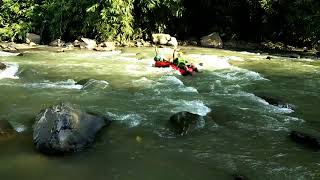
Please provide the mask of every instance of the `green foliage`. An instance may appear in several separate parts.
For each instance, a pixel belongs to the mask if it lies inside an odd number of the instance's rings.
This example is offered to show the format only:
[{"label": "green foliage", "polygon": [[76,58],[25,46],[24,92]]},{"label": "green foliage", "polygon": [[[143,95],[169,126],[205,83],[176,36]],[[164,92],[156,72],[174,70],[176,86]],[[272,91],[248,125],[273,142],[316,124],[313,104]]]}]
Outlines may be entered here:
[{"label": "green foliage", "polygon": [[19,41],[24,40],[26,32],[33,32],[41,35],[43,41],[46,43],[58,38],[69,41],[83,37],[94,38],[101,41],[112,40],[123,42],[139,38],[150,38],[151,33],[167,33],[178,36],[179,39],[190,36],[199,37],[215,31],[220,33],[224,39],[229,39],[236,36],[238,39],[259,41],[264,40],[270,40],[281,41],[298,44],[315,44],[320,38],[320,0],[314,0],[200,0],[196,1],[192,0],[1,0],[0,5],[0,40],[4,40]]},{"label": "green foliage", "polygon": [[170,25],[175,25],[173,24],[175,20],[181,18],[185,9],[184,9],[182,0],[135,0],[136,27],[138,27],[147,32],[152,33],[152,32],[161,33],[165,32],[169,30],[170,32]]},{"label": "green foliage", "polygon": [[320,1],[316,0],[295,0],[288,3],[288,14],[286,17],[289,27],[287,30],[288,32],[288,36],[292,37],[293,42],[299,42],[313,44],[317,42],[315,41],[318,41],[320,37]]},{"label": "green foliage", "polygon": [[98,6],[101,6],[100,17],[100,18],[97,24],[98,36],[101,40],[110,40],[114,39],[121,42],[129,40],[133,34],[133,23],[134,19],[132,15],[133,5],[133,4],[132,0],[105,0]]},{"label": "green foliage", "polygon": [[27,32],[32,29],[31,28],[31,21],[33,17],[33,13],[35,6],[33,1],[27,0],[29,1],[9,0],[3,0],[0,4],[0,40],[8,40],[12,41],[17,40],[23,40],[25,36],[26,32]]}]

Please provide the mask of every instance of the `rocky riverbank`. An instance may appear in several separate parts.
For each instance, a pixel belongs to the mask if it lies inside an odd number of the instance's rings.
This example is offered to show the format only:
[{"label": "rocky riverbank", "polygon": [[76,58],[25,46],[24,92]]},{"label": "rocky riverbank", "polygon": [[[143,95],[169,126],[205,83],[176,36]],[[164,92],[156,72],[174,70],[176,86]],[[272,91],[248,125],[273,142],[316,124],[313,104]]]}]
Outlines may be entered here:
[{"label": "rocky riverbank", "polygon": [[292,58],[311,57],[319,57],[320,55],[319,49],[307,47],[295,47],[278,42],[265,42],[257,43],[242,41],[235,41],[237,40],[223,42],[222,38],[220,37],[219,33],[214,32],[199,39],[195,38],[191,38],[188,40],[177,40],[177,38],[167,34],[153,34],[151,40],[140,39],[124,42],[115,42],[111,41],[97,42],[96,40],[87,38],[81,38],[72,42],[66,42],[61,39],[57,39],[46,45],[40,45],[41,41],[40,42],[41,37],[38,35],[30,33],[27,34],[26,43],[0,42],[0,51],[14,53],[18,53],[34,49],[40,50],[43,48],[47,50],[50,49],[57,52],[63,52],[73,50],[82,50],[105,51],[112,51],[122,47],[141,47],[164,46],[175,48],[178,46],[193,46],[224,49],[257,52],[263,52]]}]

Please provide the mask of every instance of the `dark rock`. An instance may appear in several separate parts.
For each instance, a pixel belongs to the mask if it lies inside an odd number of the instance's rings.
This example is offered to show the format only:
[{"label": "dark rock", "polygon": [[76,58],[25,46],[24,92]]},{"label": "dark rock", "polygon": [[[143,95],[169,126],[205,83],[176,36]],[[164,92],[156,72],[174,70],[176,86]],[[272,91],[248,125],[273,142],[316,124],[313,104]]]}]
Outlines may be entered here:
[{"label": "dark rock", "polygon": [[0,70],[5,70],[7,66],[4,64],[0,62]]},{"label": "dark rock", "polygon": [[15,133],[15,131],[11,124],[9,122],[5,120],[0,120],[0,136],[3,135],[5,135]]},{"label": "dark rock", "polygon": [[61,103],[61,104],[50,107],[40,112],[37,117],[33,129],[33,141],[35,145],[36,149],[45,154],[53,155],[57,155],[67,153],[80,151],[87,147],[93,143],[96,135],[104,126],[111,123],[103,117],[92,113],[88,113],[83,111],[78,107],[67,103]]},{"label": "dark rock", "polygon": [[284,102],[280,100],[273,98],[265,96],[257,96],[263,99],[271,105],[272,105],[282,108],[286,108],[294,110],[296,107],[294,105],[287,103]]},{"label": "dark rock", "polygon": [[249,179],[245,176],[240,174],[234,174],[234,176],[233,174],[234,180],[247,180]]},{"label": "dark rock", "polygon": [[185,135],[191,131],[192,131],[198,127],[202,126],[203,123],[204,125],[204,117],[199,115],[184,111],[182,112],[177,113],[170,117],[170,123],[174,130],[176,134],[178,134],[182,136]]},{"label": "dark rock", "polygon": [[79,81],[75,84],[78,85],[84,85],[89,81],[91,80],[89,79],[83,79]]},{"label": "dark rock", "polygon": [[320,147],[320,139],[319,139],[308,134],[296,131],[291,131],[289,136],[291,140],[292,140],[297,143],[305,145],[311,147],[319,149]]},{"label": "dark rock", "polygon": [[267,56],[266,59],[270,60],[273,59],[269,56]]},{"label": "dark rock", "polygon": [[289,57],[291,58],[295,58],[299,59],[300,57],[300,55],[298,54],[290,54]]}]

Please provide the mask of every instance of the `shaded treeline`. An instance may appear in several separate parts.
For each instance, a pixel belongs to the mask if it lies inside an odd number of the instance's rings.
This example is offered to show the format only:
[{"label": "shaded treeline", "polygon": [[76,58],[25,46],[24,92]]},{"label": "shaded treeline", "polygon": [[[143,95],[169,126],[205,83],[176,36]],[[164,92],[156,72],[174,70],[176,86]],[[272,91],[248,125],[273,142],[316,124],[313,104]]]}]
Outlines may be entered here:
[{"label": "shaded treeline", "polygon": [[224,40],[242,40],[259,42],[268,40],[277,41],[300,46],[308,46],[315,45],[320,37],[320,0],[196,0],[82,0],[1,0],[0,5],[0,40],[23,41],[26,32],[33,32],[41,35],[44,43],[59,38],[67,40],[72,40],[83,36],[100,40],[115,40],[120,42],[139,38],[149,38],[151,33],[162,32],[177,36],[179,39],[198,38],[213,32],[219,32]]}]

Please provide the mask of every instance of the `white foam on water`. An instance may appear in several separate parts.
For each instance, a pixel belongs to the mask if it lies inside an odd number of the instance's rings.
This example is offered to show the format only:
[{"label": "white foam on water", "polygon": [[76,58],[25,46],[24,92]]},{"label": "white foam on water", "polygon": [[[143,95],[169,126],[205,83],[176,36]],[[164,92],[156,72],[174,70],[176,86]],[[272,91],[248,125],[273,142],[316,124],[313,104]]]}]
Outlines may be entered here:
[{"label": "white foam on water", "polygon": [[6,79],[4,78],[13,79],[19,79],[18,75],[17,77],[16,74],[17,73],[19,69],[19,65],[15,63],[3,63],[7,66],[5,70],[0,70],[0,79]]},{"label": "white foam on water", "polygon": [[89,88],[89,87],[94,85],[97,84],[102,85],[98,87],[101,87],[103,89],[107,88],[109,85],[109,83],[107,81],[103,80],[97,80],[91,79],[83,85],[82,89],[84,89]]},{"label": "white foam on water", "polygon": [[28,128],[23,125],[19,125],[15,127],[15,130],[19,133],[23,132]]},{"label": "white foam on water", "polygon": [[[165,75],[167,76],[163,76],[159,79],[159,83],[155,85],[162,86],[168,86],[165,88],[161,88],[162,91],[167,92],[172,92],[176,91],[183,92],[187,92],[198,93],[198,91],[197,89],[193,87],[189,87],[185,86],[183,82],[179,79],[177,77],[173,76]],[[170,86],[174,86],[175,87],[170,87]]]},{"label": "white foam on water", "polygon": [[240,54],[249,55],[260,55],[260,53],[253,53],[245,51],[241,51],[243,52],[240,52]]},{"label": "white foam on water", "polygon": [[302,123],[306,122],[305,121],[305,120],[295,117],[293,117],[287,116],[284,120],[285,123],[289,124],[293,122]]},{"label": "white foam on water", "polygon": [[103,58],[108,57],[118,55],[122,53],[121,51],[107,51],[105,52],[101,52],[91,53],[93,52],[89,53],[79,53],[78,56],[80,56],[82,58],[88,58],[101,59],[105,59]]},{"label": "white foam on water", "polygon": [[267,110],[272,113],[287,114],[293,113],[295,111],[292,109],[288,108],[280,107],[273,105],[269,104],[268,102],[261,98],[252,94],[250,97],[255,101],[267,106],[269,107],[265,110]]},{"label": "white foam on water", "polygon": [[122,53],[121,56],[136,56],[136,53]]},{"label": "white foam on water", "polygon": [[18,53],[12,53],[8,52],[0,51],[0,57],[3,56],[16,56],[20,54]]},{"label": "white foam on water", "polygon": [[173,85],[175,85],[184,86],[183,82],[181,80],[174,76],[162,76],[159,80],[160,82],[167,83]]},{"label": "white foam on water", "polygon": [[110,119],[111,117],[111,120],[115,121],[119,121],[124,123],[128,125],[130,128],[135,127],[141,124],[141,122],[147,120],[138,114],[133,113],[125,114],[119,114],[121,115],[115,114],[108,112],[107,114]]},{"label": "white foam on water", "polygon": [[35,83],[25,84],[25,86],[34,88],[38,88],[43,89],[43,88],[54,89],[77,89],[79,90],[83,88],[83,86],[75,83],[77,82],[72,79],[67,79],[69,80],[56,82],[51,82],[47,80],[43,82],[39,83]]},{"label": "white foam on water", "polygon": [[263,77],[258,73],[253,71],[251,71],[244,69],[234,67],[233,69],[232,67],[232,71],[222,72],[217,75],[227,80],[232,81],[238,81],[243,80],[252,81],[265,80],[269,81],[269,80]]},{"label": "white foam on water", "polygon": [[142,61],[136,58],[128,57],[121,57],[121,56],[116,59],[118,60],[124,61],[135,62],[140,62]]},{"label": "white foam on water", "polygon": [[189,54],[191,55],[187,55],[186,59],[191,59],[197,61],[197,63],[203,63],[203,68],[205,69],[209,68],[218,69],[226,69],[232,67],[228,61],[229,59],[226,57],[220,57],[213,55],[207,55],[193,54]]},{"label": "white foam on water", "polygon": [[188,101],[184,100],[174,100],[168,99],[168,102],[171,104],[175,105],[176,107],[171,110],[171,112],[176,113],[176,112],[187,111],[191,113],[197,114],[202,116],[206,116],[210,111],[211,113],[211,109],[206,106],[205,106],[203,102],[199,100]]},{"label": "white foam on water", "polygon": [[240,58],[242,57],[234,56],[227,56],[228,59],[235,61],[244,61],[244,59]]},{"label": "white foam on water", "polygon": [[158,83],[145,77],[143,77],[137,80],[133,80],[132,82],[133,86],[139,87],[152,88]]}]

